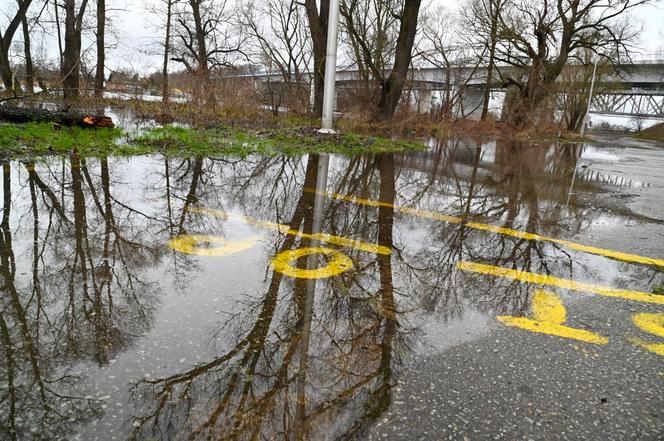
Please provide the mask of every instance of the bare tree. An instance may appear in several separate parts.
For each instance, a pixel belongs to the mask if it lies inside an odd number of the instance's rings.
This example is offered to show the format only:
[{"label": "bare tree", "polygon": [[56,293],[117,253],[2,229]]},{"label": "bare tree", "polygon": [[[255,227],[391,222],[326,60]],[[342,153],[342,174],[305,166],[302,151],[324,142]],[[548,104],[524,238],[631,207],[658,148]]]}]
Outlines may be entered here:
[{"label": "bare tree", "polygon": [[83,25],[83,20],[88,0],[82,0],[77,9],[75,0],[64,0],[65,18],[65,46],[61,71],[65,102],[80,96],[80,72],[81,44]]},{"label": "bare tree", "polygon": [[463,23],[470,38],[471,43],[478,43],[481,50],[480,58],[488,57],[486,64],[487,71],[483,97],[481,120],[484,121],[488,114],[490,93],[493,86],[495,71],[495,61],[496,49],[498,42],[498,31],[500,14],[505,6],[507,0],[471,0],[465,11]]},{"label": "bare tree", "polygon": [[105,43],[106,21],[106,0],[97,0],[97,19],[96,42],[97,58],[94,89],[95,89],[95,97],[100,98],[103,96],[105,73]]},{"label": "bare tree", "polygon": [[523,0],[508,0],[499,13],[498,36],[499,40],[496,51],[496,61],[505,63],[517,68],[504,78],[504,84],[511,89],[503,119],[510,125],[517,128],[523,128],[533,123],[540,106],[554,89],[554,84],[570,60],[579,57],[587,50],[607,59],[617,59],[628,52],[637,34],[623,18],[629,10],[649,2],[649,0],[543,0],[535,2]]},{"label": "bare tree", "polygon": [[61,23],[59,11],[60,6],[58,4],[58,0],[53,0],[53,6],[55,25],[56,29],[58,46],[59,66],[62,66],[64,62],[63,55],[64,54],[62,40]]},{"label": "bare tree", "polygon": [[400,24],[392,70],[388,78],[382,81],[381,88],[381,92],[376,111],[376,118],[380,120],[389,120],[393,116],[401,96],[412,57],[412,51],[417,30],[417,26],[421,0],[405,0],[401,13],[398,15]]},{"label": "bare tree", "polygon": [[173,47],[173,18],[176,5],[182,0],[156,0],[149,3],[147,9],[148,13],[157,18],[157,24],[153,27],[156,33],[164,33],[163,39],[159,46],[159,50],[164,52],[155,53],[162,56],[162,62],[160,72],[155,72],[150,75],[150,80],[154,87],[161,89],[162,97],[162,103],[165,109],[168,107],[170,99],[170,85],[169,70]]},{"label": "bare tree", "polygon": [[324,90],[325,65],[326,60],[327,33],[329,17],[329,0],[319,0],[320,6],[320,11],[316,0],[304,0],[304,6],[306,11],[309,27],[313,48],[313,60],[314,64],[313,77],[314,98],[313,113],[316,116],[322,115]]},{"label": "bare tree", "polygon": [[398,18],[396,14],[400,6],[399,0],[347,0],[342,2],[340,12],[343,18],[343,26],[345,39],[349,49],[349,56],[358,71],[361,90],[355,90],[355,100],[359,99],[362,104],[372,107],[378,99],[381,85],[390,67],[391,60],[395,53],[398,27]]},{"label": "bare tree", "polygon": [[163,84],[162,85],[162,103],[167,106],[169,102],[169,77],[168,73],[171,42],[172,15],[173,11],[173,7],[176,1],[177,0],[165,0],[164,2],[166,6],[165,32],[164,49],[164,53],[162,71]]},{"label": "bare tree", "polygon": [[21,86],[14,78],[14,74],[11,69],[9,57],[9,50],[16,31],[25,18],[28,9],[32,0],[24,0],[18,2],[18,8],[14,15],[9,22],[4,32],[0,32],[0,75],[6,89],[13,90],[18,93],[22,92]]},{"label": "bare tree", "polygon": [[[250,2],[243,7],[242,21],[252,39],[254,51],[251,55],[262,58],[267,67],[268,79],[266,83],[271,106],[274,112],[278,112],[284,97],[289,102],[285,103],[292,109],[308,108],[309,96],[309,88],[305,81],[304,75],[307,71],[312,57],[311,44],[308,35],[304,13],[296,0],[264,0],[258,3]],[[272,82],[271,77],[274,72],[279,77],[280,81]]]},{"label": "bare tree", "polygon": [[[586,51],[585,55],[581,60],[579,65],[573,65],[565,67],[558,80],[559,85],[556,87],[558,100],[556,108],[562,111],[561,125],[571,132],[578,132],[581,128],[587,111],[594,66],[590,52]],[[619,84],[607,80],[614,69],[606,59],[603,63],[598,63],[596,74],[596,80],[594,88],[595,97],[611,90],[615,90],[620,88]]]},{"label": "bare tree", "polygon": [[210,105],[215,105],[216,99],[212,82],[211,72],[222,67],[231,67],[235,61],[234,57],[241,53],[241,47],[245,37],[234,21],[234,13],[227,1],[217,2],[210,0],[187,0],[182,7],[178,7],[175,13],[175,33],[176,43],[172,60],[182,63],[190,74],[194,75],[197,79],[194,88],[194,98],[200,101],[204,90],[206,95],[204,101]]},{"label": "bare tree", "polygon": [[422,37],[417,43],[417,57],[423,59],[428,65],[438,68],[442,73],[442,89],[440,93],[440,106],[436,105],[430,110],[437,116],[447,119],[451,119],[457,116],[464,117],[466,112],[463,99],[467,90],[467,83],[474,75],[481,61],[476,59],[472,69],[468,70],[469,61],[474,60],[472,49],[459,41],[458,36],[462,31],[464,24],[458,17],[443,8],[439,8],[421,18]]},{"label": "bare tree", "polygon": [[[23,17],[21,22],[22,26],[23,36],[24,55],[25,63],[26,78],[25,80],[26,92],[31,94],[34,93],[34,77],[35,79],[34,68],[31,52],[30,32],[27,14],[27,12]],[[20,8],[21,0],[16,0]]]},{"label": "bare tree", "polygon": [[[342,6],[341,13],[345,20],[344,26],[352,43],[357,46],[357,61],[361,60],[377,82],[380,88],[373,115],[374,119],[383,121],[391,119],[399,102],[411,63],[418,21],[421,0],[378,0],[370,3],[376,16],[370,16],[363,0],[351,0]],[[392,32],[396,36],[393,50],[390,45]],[[379,19],[381,23],[371,23],[375,19]],[[361,18],[369,15],[369,20]]]}]

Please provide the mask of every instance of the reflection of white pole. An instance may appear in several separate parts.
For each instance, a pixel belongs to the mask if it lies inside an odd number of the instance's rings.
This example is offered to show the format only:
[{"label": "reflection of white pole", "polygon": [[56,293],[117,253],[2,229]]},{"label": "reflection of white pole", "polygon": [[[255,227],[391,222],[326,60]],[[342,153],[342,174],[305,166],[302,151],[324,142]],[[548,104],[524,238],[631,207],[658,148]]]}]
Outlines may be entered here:
[{"label": "reflection of white pole", "polygon": [[329,11],[326,60],[324,86],[324,95],[321,133],[335,133],[333,117],[336,91],[336,71],[337,49],[337,33],[339,17],[339,0],[330,0]]},{"label": "reflection of white pole", "polygon": [[568,190],[568,195],[566,203],[566,206],[570,206],[569,205],[573,191],[574,186],[576,178],[578,168],[578,164],[575,164],[573,175],[569,191]]},{"label": "reflection of white pole", "polygon": [[[311,327],[313,313],[314,297],[316,286],[316,279],[307,279],[306,294],[303,316],[303,322],[301,334],[301,343],[297,390],[297,398],[296,421],[295,427],[297,440],[304,439],[307,432],[306,423],[306,378],[308,371],[308,363]],[[321,233],[324,214],[325,195],[327,191],[327,185],[329,165],[329,155],[319,155],[316,183],[316,190],[314,198],[314,209],[311,230],[311,234],[315,237]],[[307,262],[307,270],[314,270],[317,266],[319,254],[317,253],[309,256]],[[320,246],[320,239],[314,238],[309,242],[309,247],[316,248]]]},{"label": "reflection of white pole", "polygon": [[580,134],[582,138],[585,136],[586,127],[588,122],[593,96],[597,67],[597,61],[595,61],[594,66],[593,74],[591,84],[590,93],[588,101],[587,111],[584,118]]}]

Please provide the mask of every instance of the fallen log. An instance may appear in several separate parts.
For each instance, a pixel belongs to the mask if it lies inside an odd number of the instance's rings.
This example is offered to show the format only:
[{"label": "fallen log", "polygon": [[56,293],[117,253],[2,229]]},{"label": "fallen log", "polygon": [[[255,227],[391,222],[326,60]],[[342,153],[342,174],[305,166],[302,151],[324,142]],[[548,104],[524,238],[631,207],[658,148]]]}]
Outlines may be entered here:
[{"label": "fallen log", "polygon": [[39,109],[0,105],[0,120],[16,123],[39,122],[51,122],[68,126],[76,126],[88,128],[113,128],[114,124],[111,117],[91,115],[82,113],[65,111],[52,111],[44,109]]}]

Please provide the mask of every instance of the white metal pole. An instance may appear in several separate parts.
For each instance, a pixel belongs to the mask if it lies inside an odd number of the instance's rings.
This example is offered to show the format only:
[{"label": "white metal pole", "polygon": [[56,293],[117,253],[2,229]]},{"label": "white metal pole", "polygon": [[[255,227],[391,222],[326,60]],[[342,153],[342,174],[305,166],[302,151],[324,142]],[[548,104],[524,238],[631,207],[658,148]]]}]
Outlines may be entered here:
[{"label": "white metal pole", "polygon": [[590,93],[588,101],[587,111],[584,117],[580,134],[582,138],[585,137],[585,133],[590,113],[593,96],[596,76],[597,66],[598,61],[596,60],[594,64],[594,68],[593,73],[591,84]]},{"label": "white metal pole", "polygon": [[327,46],[324,86],[324,94],[321,133],[335,133],[333,117],[336,91],[336,71],[337,49],[337,36],[339,16],[339,0],[330,0],[328,25]]}]

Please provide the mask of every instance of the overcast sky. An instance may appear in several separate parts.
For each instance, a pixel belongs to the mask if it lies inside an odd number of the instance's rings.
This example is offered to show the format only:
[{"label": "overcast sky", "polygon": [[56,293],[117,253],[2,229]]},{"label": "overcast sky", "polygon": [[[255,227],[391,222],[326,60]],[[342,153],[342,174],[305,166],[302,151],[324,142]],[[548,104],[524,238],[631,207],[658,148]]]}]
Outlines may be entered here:
[{"label": "overcast sky", "polygon": [[[117,46],[109,50],[107,66],[113,70],[126,67],[142,71],[155,70],[159,68],[162,59],[157,54],[161,50],[157,45],[163,40],[163,30],[158,29],[158,19],[148,13],[147,5],[151,0],[106,0],[110,8],[114,8],[109,14],[112,20],[117,40]],[[632,21],[640,23],[643,28],[643,33],[641,39],[641,46],[643,53],[652,54],[664,50],[664,0],[652,4],[639,7],[632,12]],[[0,30],[7,24],[6,11],[15,11],[16,0],[0,0],[0,10],[4,11],[0,16]],[[458,9],[458,2],[451,0],[429,0],[432,8],[441,5],[452,10]],[[48,37],[43,43],[55,59],[57,52],[57,42]],[[82,45],[94,54],[91,41]],[[43,5],[42,1],[34,0],[34,4]],[[17,31],[16,40],[21,39],[21,34]],[[33,42],[33,46],[39,46],[39,42]]]}]

